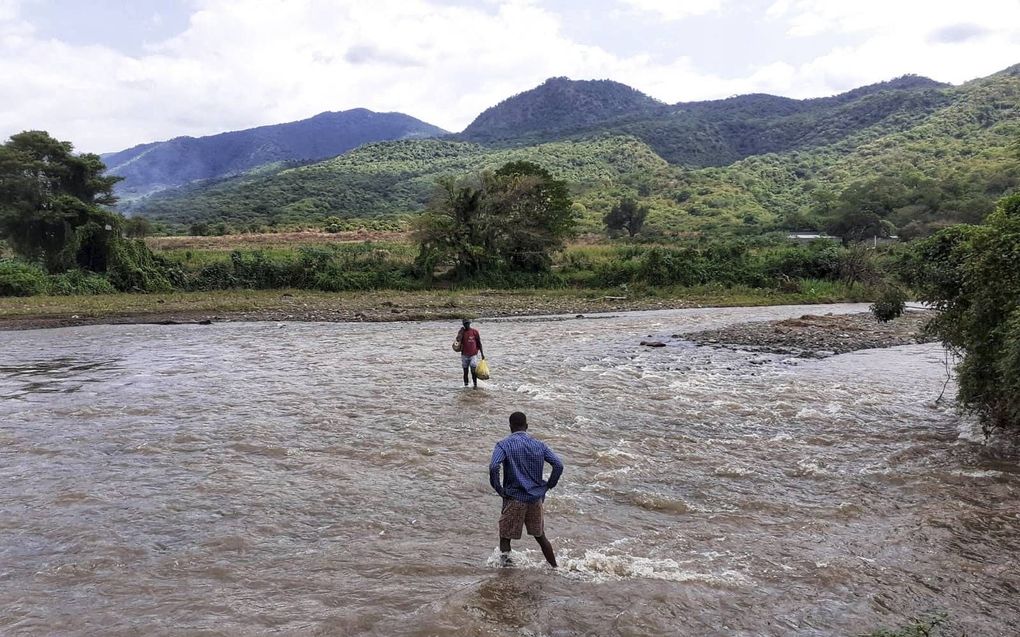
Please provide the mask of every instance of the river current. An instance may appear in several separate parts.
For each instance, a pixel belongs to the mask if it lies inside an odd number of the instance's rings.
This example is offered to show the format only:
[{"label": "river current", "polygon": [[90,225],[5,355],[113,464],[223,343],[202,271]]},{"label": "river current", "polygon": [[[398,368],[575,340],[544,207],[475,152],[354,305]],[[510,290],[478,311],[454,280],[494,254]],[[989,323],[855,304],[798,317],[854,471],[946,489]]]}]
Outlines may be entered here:
[{"label": "river current", "polygon": [[[479,390],[462,389],[458,356],[450,349],[457,323],[227,323],[208,326],[102,326],[0,333],[0,635],[857,635],[942,611],[969,636],[1015,635],[1020,621],[1020,469],[1015,452],[984,441],[973,420],[956,414],[951,398],[935,403],[946,381],[944,354],[937,344],[871,350],[816,360],[694,346],[670,335],[745,321],[864,310],[861,304],[640,312],[562,320],[528,319],[478,321],[493,375]],[[496,566],[498,499],[488,486],[487,465],[493,444],[508,433],[507,416],[516,409],[528,413],[531,434],[547,442],[565,461],[566,473],[546,501],[546,530],[562,566],[551,571],[530,537],[514,543],[515,568]],[[649,338],[668,342],[656,350],[638,345]]]}]

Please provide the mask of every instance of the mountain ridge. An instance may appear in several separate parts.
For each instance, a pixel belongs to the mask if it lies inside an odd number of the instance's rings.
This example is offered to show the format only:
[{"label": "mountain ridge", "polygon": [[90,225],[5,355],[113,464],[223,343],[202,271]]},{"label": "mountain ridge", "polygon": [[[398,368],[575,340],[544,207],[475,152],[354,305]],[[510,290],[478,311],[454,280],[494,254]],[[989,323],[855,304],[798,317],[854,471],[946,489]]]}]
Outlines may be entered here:
[{"label": "mountain ridge", "polygon": [[[453,134],[436,140],[376,142],[329,160],[298,167],[276,166],[258,175],[249,174],[138,201],[131,210],[180,226],[204,220],[221,220],[236,228],[320,221],[326,217],[385,217],[422,211],[439,176],[467,176],[515,160],[535,160],[571,183],[583,229],[596,230],[602,215],[622,196],[641,196],[652,208],[646,226],[655,233],[723,228],[747,231],[815,224],[850,187],[883,190],[890,180],[906,183],[883,201],[895,224],[921,234],[943,222],[979,218],[995,199],[1020,185],[1020,154],[1010,149],[1020,137],[1020,73],[1007,70],[954,87],[916,76],[906,76],[828,97],[799,100],[759,94],[688,104],[686,109],[647,100],[616,85],[587,81],[584,90],[607,88],[624,98],[595,109],[594,123],[571,128],[543,127],[525,129],[517,139],[471,142]],[[636,103],[638,115],[620,115],[627,110],[612,105]],[[523,121],[537,121],[526,108]],[[558,96],[573,94],[554,85]],[[574,81],[554,78],[554,84]]]},{"label": "mountain ridge", "polygon": [[124,150],[101,155],[109,173],[125,178],[117,187],[117,193],[123,200],[130,200],[162,190],[198,181],[220,179],[276,163],[305,162],[325,159],[341,154],[368,142],[445,135],[444,130],[402,113],[377,113],[361,107],[337,112],[327,111],[302,120],[196,137],[180,136],[165,141],[140,144]]}]

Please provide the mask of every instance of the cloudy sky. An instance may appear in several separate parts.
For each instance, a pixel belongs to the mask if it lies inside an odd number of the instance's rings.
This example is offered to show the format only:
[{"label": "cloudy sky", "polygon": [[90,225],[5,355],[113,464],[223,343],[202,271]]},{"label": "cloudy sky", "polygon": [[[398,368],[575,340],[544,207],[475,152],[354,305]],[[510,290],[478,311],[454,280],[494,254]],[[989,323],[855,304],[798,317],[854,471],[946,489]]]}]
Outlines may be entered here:
[{"label": "cloudy sky", "polygon": [[669,103],[760,91],[800,98],[827,95],[912,72],[956,84],[1020,63],[1020,0],[512,0],[0,0],[0,139],[25,129],[43,129],[85,151],[104,152],[181,135],[202,135],[300,119],[320,113],[358,107],[406,113],[453,131],[460,131],[483,109],[554,76],[618,80]]}]

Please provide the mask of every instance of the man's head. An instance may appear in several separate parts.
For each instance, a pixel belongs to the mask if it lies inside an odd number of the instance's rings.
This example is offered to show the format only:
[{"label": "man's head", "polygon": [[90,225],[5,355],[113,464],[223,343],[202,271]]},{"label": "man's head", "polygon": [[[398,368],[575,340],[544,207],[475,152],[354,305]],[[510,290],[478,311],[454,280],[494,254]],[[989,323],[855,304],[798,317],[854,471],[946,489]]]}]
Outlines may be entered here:
[{"label": "man's head", "polygon": [[511,432],[527,431],[528,426],[526,416],[523,412],[513,412],[509,418],[509,423]]},{"label": "man's head", "polygon": [[462,324],[464,328],[469,328],[471,324],[471,320],[466,318],[462,320]]}]

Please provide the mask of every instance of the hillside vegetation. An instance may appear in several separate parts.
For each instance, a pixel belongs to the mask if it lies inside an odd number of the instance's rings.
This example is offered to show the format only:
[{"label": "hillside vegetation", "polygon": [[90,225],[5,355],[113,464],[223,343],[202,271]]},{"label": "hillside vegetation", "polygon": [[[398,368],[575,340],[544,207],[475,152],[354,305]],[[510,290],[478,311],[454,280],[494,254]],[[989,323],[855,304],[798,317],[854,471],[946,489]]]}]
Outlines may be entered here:
[{"label": "hillside vegetation", "polygon": [[217,179],[276,164],[313,161],[336,156],[363,144],[375,141],[438,136],[446,133],[441,129],[401,113],[378,113],[363,109],[353,109],[348,111],[323,113],[302,121],[266,126],[202,137],[179,137],[168,141],[143,144],[123,151],[101,155],[109,174],[125,178],[114,188],[118,197],[128,200],[167,188],[183,185],[199,180]]},{"label": "hillside vegetation", "polygon": [[643,234],[665,236],[710,230],[753,234],[780,228],[824,228],[840,210],[867,209],[908,236],[922,236],[952,222],[977,220],[1020,183],[1020,67],[1015,67],[955,88],[913,75],[822,99],[798,100],[765,95],[750,95],[715,101],[665,105],[615,82],[573,82],[559,77],[487,110],[461,136],[369,144],[335,158],[306,166],[265,168],[263,172],[167,192],[135,202],[127,209],[184,229],[197,222],[225,222],[237,230],[262,225],[317,225],[327,218],[384,218],[421,212],[432,194],[438,177],[491,169],[510,161],[533,161],[570,185],[583,230],[601,230],[601,218],[623,197],[638,197],[650,210]]}]

